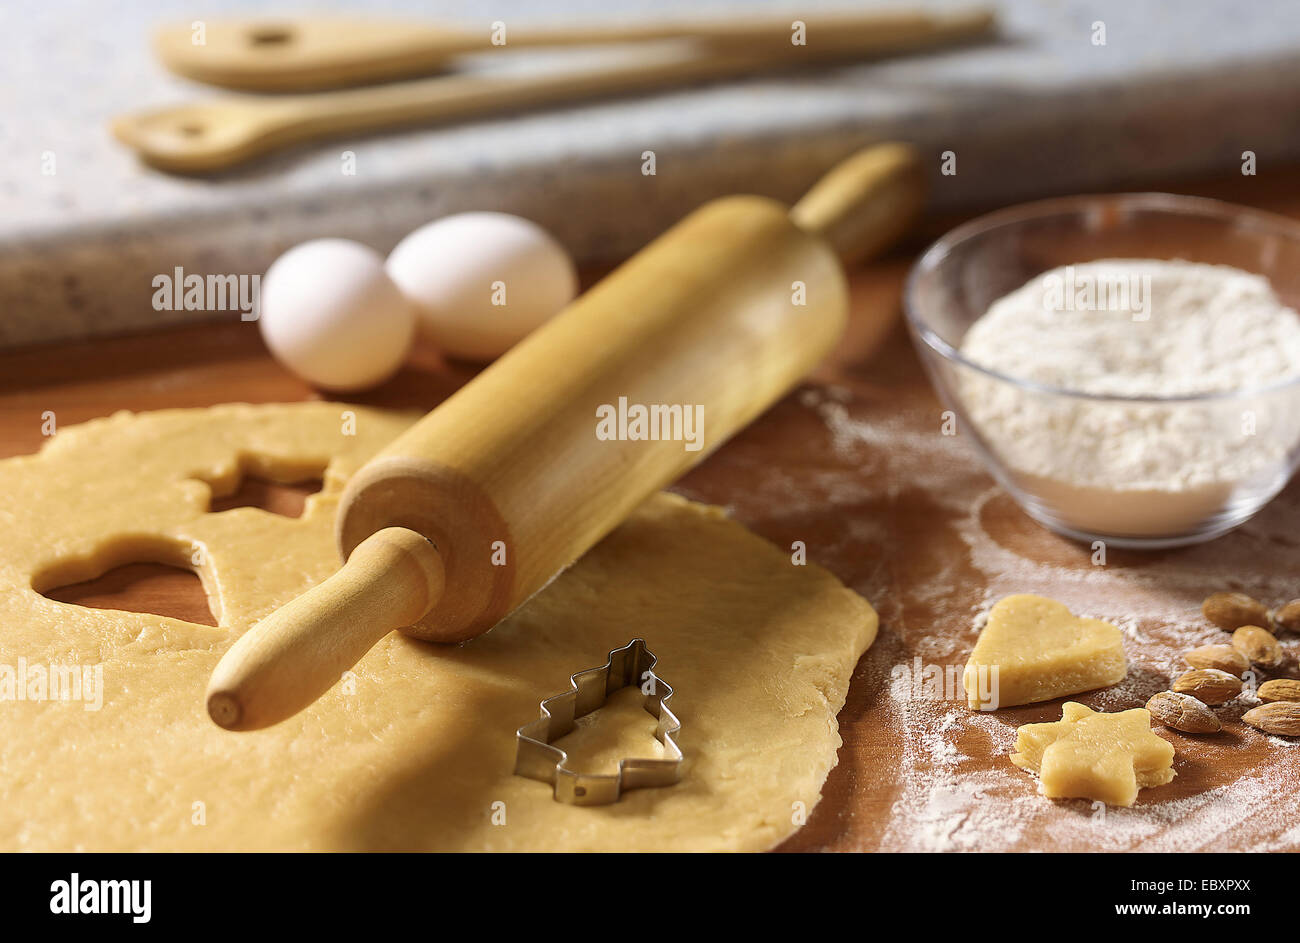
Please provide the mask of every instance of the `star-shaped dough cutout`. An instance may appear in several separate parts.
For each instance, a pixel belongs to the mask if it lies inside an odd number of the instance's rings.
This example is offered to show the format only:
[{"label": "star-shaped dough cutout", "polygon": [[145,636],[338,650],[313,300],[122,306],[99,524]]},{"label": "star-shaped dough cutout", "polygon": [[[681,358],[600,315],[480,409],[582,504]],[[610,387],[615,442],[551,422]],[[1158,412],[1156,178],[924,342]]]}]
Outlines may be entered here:
[{"label": "star-shaped dough cutout", "polygon": [[964,671],[963,681],[970,709],[993,710],[1001,707],[1039,702],[1117,684],[1127,675],[1127,664],[1120,630],[1110,623],[1096,619],[1075,617],[1064,604],[1041,596],[1022,594],[1004,597],[992,609]]},{"label": "star-shaped dough cutout", "polygon": [[1099,800],[1111,805],[1132,806],[1140,789],[1166,784],[1173,779],[1174,746],[1151,731],[1150,712],[1142,708],[1113,713],[1101,713],[1075,702],[1065,702],[1061,721],[1024,725],[1017,731],[1016,752],[1010,759],[1019,767],[1040,774],[1039,793],[1051,798],[1082,798]]}]

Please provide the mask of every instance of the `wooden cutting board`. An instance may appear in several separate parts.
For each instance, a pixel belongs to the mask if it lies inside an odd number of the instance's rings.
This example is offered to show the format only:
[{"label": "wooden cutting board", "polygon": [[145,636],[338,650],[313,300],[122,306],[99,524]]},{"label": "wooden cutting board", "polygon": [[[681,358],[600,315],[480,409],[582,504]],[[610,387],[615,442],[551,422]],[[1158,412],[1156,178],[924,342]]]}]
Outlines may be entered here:
[{"label": "wooden cutting board", "polygon": [[[1300,486],[1293,486],[1244,528],[1206,546],[1149,554],[1111,552],[1105,567],[1094,566],[1088,548],[1056,537],[1029,520],[983,471],[967,441],[940,435],[941,409],[901,328],[880,339],[872,313],[899,310],[902,281],[917,249],[956,220],[935,220],[903,252],[853,273],[854,318],[847,341],[818,375],[683,480],[677,490],[691,498],[727,506],[736,518],[782,547],[803,540],[811,557],[875,603],[883,618],[880,638],[859,665],[840,722],[844,745],[817,810],[782,850],[1254,850],[1300,848],[1300,744],[1266,738],[1236,721],[1241,711],[1228,709],[1223,734],[1197,738],[1164,731],[1177,750],[1175,783],[1143,794],[1134,810],[1100,810],[1083,801],[1053,802],[1036,795],[1033,780],[1007,760],[1017,725],[1059,718],[1060,701],[976,716],[956,697],[920,698],[914,678],[928,667],[958,672],[978,632],[977,619],[1001,595],[1029,591],[1059,598],[1079,613],[1110,619],[1123,628],[1131,663],[1129,678],[1118,687],[1078,698],[1099,709],[1137,707],[1166,686],[1185,649],[1223,636],[1199,616],[1200,599],[1217,589],[1240,588],[1274,605],[1300,595]],[[251,323],[185,327],[143,336],[0,355],[0,457],[39,448],[43,412],[52,409],[63,426],[115,411],[306,399],[316,395],[270,361]],[[194,577],[141,563],[55,594],[64,600],[212,621]],[[379,391],[348,399],[374,405],[429,409],[473,375],[421,348],[400,375]],[[1300,175],[1289,167],[1257,177],[1188,185],[1179,191],[1225,198],[1300,217]],[[311,486],[293,489],[252,483],[230,500],[294,514]],[[1291,638],[1289,676],[1294,677],[1300,639]]]}]

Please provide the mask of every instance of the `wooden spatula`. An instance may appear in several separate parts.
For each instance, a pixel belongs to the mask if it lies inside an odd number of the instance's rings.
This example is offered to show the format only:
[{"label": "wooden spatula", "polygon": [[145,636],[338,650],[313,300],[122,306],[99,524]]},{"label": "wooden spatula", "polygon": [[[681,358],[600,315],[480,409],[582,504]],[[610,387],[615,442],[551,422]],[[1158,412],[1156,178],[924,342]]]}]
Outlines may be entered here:
[{"label": "wooden spatula", "polygon": [[113,133],[151,165],[176,173],[202,173],[222,170],[275,150],[306,141],[417,123],[455,120],[552,103],[649,90],[777,68],[788,68],[911,50],[964,40],[989,26],[989,19],[969,16],[956,18],[922,18],[926,28],[896,28],[886,31],[887,37],[862,29],[827,35],[805,45],[791,45],[787,23],[779,24],[779,43],[755,40],[754,51],[720,50],[690,41],[647,42],[613,64],[534,75],[465,74],[311,95],[267,97],[232,96],[127,115],[113,121]]},{"label": "wooden spatula", "polygon": [[213,85],[252,91],[300,91],[377,82],[430,74],[446,67],[451,59],[464,54],[540,47],[600,45],[683,39],[706,45],[712,53],[779,54],[790,46],[795,22],[802,23],[808,47],[849,46],[864,54],[908,48],[983,34],[992,26],[993,14],[984,8],[947,13],[881,12],[741,16],[724,19],[612,24],[543,29],[488,19],[473,27],[400,22],[322,18],[281,21],[226,21],[165,27],[155,37],[155,50],[166,66],[181,75]]}]

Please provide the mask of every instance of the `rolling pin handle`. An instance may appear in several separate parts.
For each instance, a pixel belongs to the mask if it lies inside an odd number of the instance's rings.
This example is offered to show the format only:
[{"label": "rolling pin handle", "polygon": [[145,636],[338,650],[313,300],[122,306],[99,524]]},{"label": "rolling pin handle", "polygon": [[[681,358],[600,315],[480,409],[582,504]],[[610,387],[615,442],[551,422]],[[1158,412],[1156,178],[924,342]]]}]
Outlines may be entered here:
[{"label": "rolling pin handle", "polygon": [[390,526],[377,532],[358,545],[340,571],[261,620],[235,643],[218,664],[208,685],[207,709],[214,722],[229,730],[257,730],[285,719],[314,702],[388,632],[411,625],[430,611],[445,589],[444,562],[434,545],[417,531]]},{"label": "rolling pin handle", "polygon": [[817,182],[790,211],[790,218],[803,230],[827,239],[845,264],[860,261],[883,250],[898,240],[910,227],[919,214],[925,199],[925,182],[919,156],[914,148],[904,143],[889,142],[858,151],[837,165]]}]

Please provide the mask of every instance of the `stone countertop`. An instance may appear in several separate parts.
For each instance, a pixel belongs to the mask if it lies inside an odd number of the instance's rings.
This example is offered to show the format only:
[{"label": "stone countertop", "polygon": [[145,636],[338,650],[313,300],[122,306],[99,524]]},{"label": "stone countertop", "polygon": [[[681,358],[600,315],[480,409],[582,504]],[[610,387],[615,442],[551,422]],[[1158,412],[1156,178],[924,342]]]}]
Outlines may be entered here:
[{"label": "stone countertop", "polygon": [[[150,30],[163,22],[268,15],[264,2],[225,0],[216,11],[191,2],[9,1],[0,38],[0,155],[0,347],[116,333],[185,320],[238,317],[229,311],[155,311],[152,278],[180,267],[188,274],[255,274],[295,241],[329,234],[359,239],[385,252],[409,230],[435,217],[468,209],[499,209],[529,216],[549,228],[582,260],[628,255],[695,205],[726,192],[751,191],[791,200],[834,161],[873,139],[912,140],[931,160],[935,205],[944,208],[1002,203],[1053,192],[1126,187],[1177,174],[1235,171],[1246,149],[1274,164],[1300,156],[1300,9],[1285,0],[1236,5],[1209,0],[1000,0],[1001,36],[997,42],[893,60],[783,74],[327,143],[295,150],[221,176],[184,179],[149,169],[110,137],[106,124],[114,114],[218,93],[165,73],[148,48]],[[451,23],[569,23],[579,19],[792,10],[789,0],[724,4],[682,0],[499,0],[486,15],[473,0],[444,0],[436,16]],[[330,11],[424,18],[427,5],[412,0],[330,5]],[[519,53],[509,68],[551,68],[557,55]],[[319,4],[276,3],[275,16],[320,10]],[[957,174],[940,174],[942,152],[957,154]],[[644,150],[656,153],[656,176],[640,173]],[[800,0],[802,9],[845,7],[844,1]],[[342,173],[344,151],[355,154],[355,175]],[[1105,23],[1106,45],[1093,44],[1097,22]]]}]

